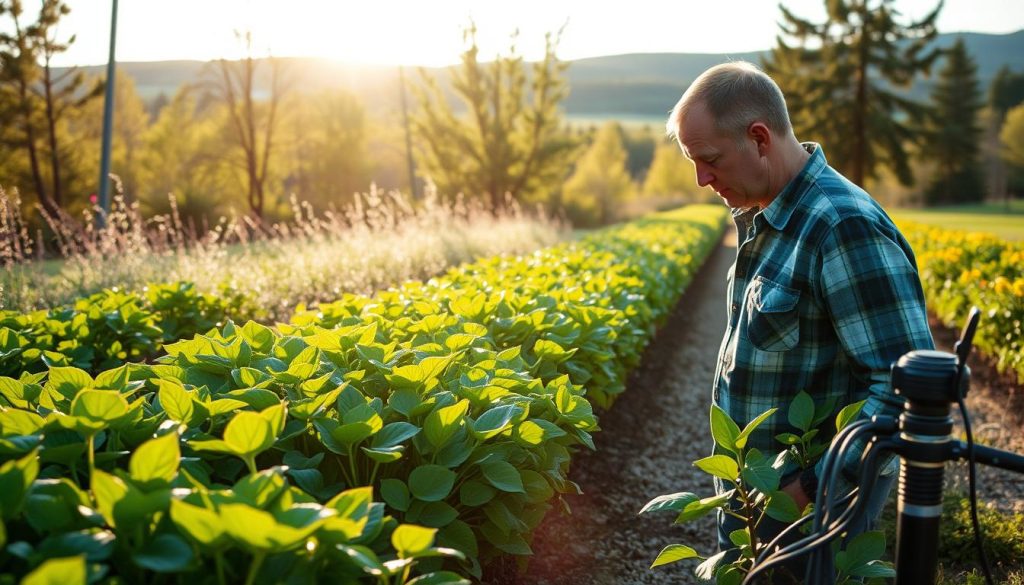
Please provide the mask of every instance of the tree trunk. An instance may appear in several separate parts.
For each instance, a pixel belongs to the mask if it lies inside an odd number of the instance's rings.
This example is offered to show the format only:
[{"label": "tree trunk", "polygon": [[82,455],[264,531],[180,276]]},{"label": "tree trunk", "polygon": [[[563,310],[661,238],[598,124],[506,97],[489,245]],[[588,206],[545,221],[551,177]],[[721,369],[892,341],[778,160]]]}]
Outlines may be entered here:
[{"label": "tree trunk", "polygon": [[45,105],[48,139],[50,151],[50,159],[53,193],[53,201],[56,206],[63,207],[62,185],[60,177],[59,148],[56,133],[56,116],[53,97],[53,85],[51,77],[51,70],[48,56],[44,61],[44,75],[43,80],[45,95]]}]

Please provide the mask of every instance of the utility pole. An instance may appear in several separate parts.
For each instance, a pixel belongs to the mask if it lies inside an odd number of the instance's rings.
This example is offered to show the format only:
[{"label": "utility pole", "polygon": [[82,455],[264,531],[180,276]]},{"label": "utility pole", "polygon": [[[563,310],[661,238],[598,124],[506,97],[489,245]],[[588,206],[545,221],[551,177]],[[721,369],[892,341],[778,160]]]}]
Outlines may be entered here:
[{"label": "utility pole", "polygon": [[400,94],[406,145],[406,150],[409,178],[411,194],[414,200],[418,199],[416,184],[414,159],[412,151],[411,134],[406,96],[406,88],[404,70],[404,66],[399,66],[399,72]]},{"label": "utility pole", "polygon": [[112,10],[109,52],[105,92],[104,112],[99,189],[99,202],[100,210],[97,216],[97,223],[99,227],[105,226],[105,219],[110,209],[109,184],[111,142],[113,119],[113,114],[115,79],[115,56],[116,24],[118,8],[118,0],[112,0]]}]

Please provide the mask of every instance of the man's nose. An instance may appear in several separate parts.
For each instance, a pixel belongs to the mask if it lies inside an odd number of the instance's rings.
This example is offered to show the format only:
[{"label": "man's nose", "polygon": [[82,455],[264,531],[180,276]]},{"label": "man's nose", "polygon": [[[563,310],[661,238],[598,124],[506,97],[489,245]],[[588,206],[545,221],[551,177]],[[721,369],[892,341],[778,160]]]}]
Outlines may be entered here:
[{"label": "man's nose", "polygon": [[697,165],[696,170],[696,179],[697,183],[700,187],[704,187],[708,185],[712,182],[714,178],[713,174],[709,172],[706,168],[702,168],[704,165]]}]

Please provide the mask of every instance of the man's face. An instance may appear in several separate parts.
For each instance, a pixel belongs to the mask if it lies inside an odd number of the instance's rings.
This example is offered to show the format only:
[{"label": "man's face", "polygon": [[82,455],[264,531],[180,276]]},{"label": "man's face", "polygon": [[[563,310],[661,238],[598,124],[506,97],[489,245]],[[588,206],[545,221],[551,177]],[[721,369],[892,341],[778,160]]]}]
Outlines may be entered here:
[{"label": "man's face", "polygon": [[697,183],[701,186],[710,186],[732,208],[764,207],[771,195],[768,191],[766,160],[760,155],[756,144],[750,136],[738,138],[721,134],[715,126],[712,117],[703,104],[699,103],[691,107],[684,119],[679,135],[679,141],[683,152],[695,165]]}]

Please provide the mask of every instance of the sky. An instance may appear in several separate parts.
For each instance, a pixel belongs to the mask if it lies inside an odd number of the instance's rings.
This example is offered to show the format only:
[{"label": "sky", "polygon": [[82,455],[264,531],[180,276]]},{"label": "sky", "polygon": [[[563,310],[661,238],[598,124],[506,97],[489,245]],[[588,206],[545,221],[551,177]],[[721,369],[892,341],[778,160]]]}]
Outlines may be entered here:
[{"label": "sky", "polygon": [[[462,32],[472,18],[483,59],[507,50],[512,35],[518,31],[517,50],[529,60],[543,55],[545,33],[564,28],[557,55],[565,60],[604,55],[647,52],[722,53],[762,50],[774,46],[780,18],[777,0],[636,0],[608,2],[589,0],[177,0],[122,0],[118,2],[116,53],[117,61],[203,60],[240,57],[245,53],[235,31],[252,30],[254,56],[313,56],[353,63],[436,66],[456,63],[465,46]],[[77,36],[70,50],[53,61],[56,66],[106,64],[109,51],[112,0],[65,0],[72,12],[62,19],[57,35],[58,41]],[[971,31],[1004,34],[1024,28],[1024,0],[947,0],[938,21],[939,32]],[[783,5],[799,15],[819,21],[824,15],[824,0],[782,0]],[[895,6],[908,18],[921,18],[936,5],[936,0],[895,0]]]}]

